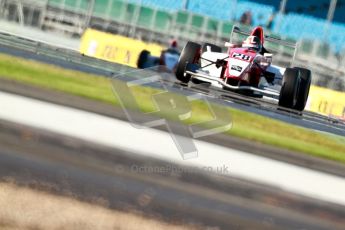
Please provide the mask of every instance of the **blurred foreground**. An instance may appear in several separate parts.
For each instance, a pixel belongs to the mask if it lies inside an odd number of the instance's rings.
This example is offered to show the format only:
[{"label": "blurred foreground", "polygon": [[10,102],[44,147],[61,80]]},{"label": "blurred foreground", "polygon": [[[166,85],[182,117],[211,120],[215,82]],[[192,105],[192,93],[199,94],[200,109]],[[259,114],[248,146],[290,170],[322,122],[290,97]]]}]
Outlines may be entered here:
[{"label": "blurred foreground", "polygon": [[156,220],[145,218],[138,214],[132,213],[126,213],[108,209],[106,203],[103,202],[101,198],[95,198],[94,204],[79,201],[70,197],[64,197],[55,195],[25,187],[20,187],[10,183],[0,183],[0,228],[4,230],[15,229],[33,229],[37,230],[44,229],[83,229],[85,230],[90,229],[94,230],[103,229],[138,229],[139,225],[141,230],[164,229],[168,230],[187,229],[198,229],[195,227],[169,224]]}]

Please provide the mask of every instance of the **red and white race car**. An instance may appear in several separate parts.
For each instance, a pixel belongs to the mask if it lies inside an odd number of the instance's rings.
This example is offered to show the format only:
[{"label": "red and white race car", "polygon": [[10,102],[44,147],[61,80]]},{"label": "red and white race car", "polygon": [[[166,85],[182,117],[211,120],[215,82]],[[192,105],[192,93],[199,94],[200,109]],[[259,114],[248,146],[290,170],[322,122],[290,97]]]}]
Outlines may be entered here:
[{"label": "red and white race car", "polygon": [[[265,41],[273,43],[279,46],[281,45],[289,47],[293,49],[292,60],[295,54],[297,45],[291,42],[281,40],[273,37],[265,36],[262,27],[256,27],[250,32],[241,31],[238,27],[234,27],[231,34],[230,42],[226,42],[225,45],[228,49],[226,53],[222,53],[222,49],[218,46],[207,43],[202,46],[193,42],[188,42],[184,48],[179,59],[176,69],[176,75],[177,79],[185,83],[190,81],[211,83],[212,85],[221,87],[226,90],[230,90],[237,91],[246,95],[255,96],[267,96],[278,99],[279,106],[300,111],[304,110],[308,97],[311,80],[311,71],[307,69],[296,67],[286,68],[277,66],[272,64],[273,54],[264,47]],[[238,34],[246,37],[241,44],[234,44],[231,39]]]}]

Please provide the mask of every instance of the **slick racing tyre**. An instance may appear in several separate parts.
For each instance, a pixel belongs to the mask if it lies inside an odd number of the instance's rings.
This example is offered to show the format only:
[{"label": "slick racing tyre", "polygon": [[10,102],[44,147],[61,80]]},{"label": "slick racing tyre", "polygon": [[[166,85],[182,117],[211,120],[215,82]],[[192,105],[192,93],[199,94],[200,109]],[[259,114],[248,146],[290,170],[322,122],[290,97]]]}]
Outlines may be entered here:
[{"label": "slick racing tyre", "polygon": [[298,99],[298,91],[300,83],[300,74],[298,69],[288,68],[287,68],[285,72],[283,77],[283,81],[279,99],[279,106],[285,107],[287,108],[294,109],[297,103]]},{"label": "slick racing tyre", "polygon": [[139,57],[137,63],[137,68],[141,69],[145,68],[145,65],[150,55],[150,52],[146,50],[143,50],[139,55]]},{"label": "slick racing tyre", "polygon": [[176,71],[176,78],[182,82],[187,83],[189,82],[191,77],[189,74],[185,74],[186,67],[187,63],[198,63],[200,58],[201,45],[198,44],[193,42],[188,42],[183,49],[177,64]]},{"label": "slick racing tyre", "polygon": [[307,69],[295,67],[295,69],[299,70],[300,74],[300,83],[298,93],[297,102],[294,108],[297,110],[302,111],[303,111],[306,105],[308,99],[309,91],[311,83],[312,77],[311,71]]}]

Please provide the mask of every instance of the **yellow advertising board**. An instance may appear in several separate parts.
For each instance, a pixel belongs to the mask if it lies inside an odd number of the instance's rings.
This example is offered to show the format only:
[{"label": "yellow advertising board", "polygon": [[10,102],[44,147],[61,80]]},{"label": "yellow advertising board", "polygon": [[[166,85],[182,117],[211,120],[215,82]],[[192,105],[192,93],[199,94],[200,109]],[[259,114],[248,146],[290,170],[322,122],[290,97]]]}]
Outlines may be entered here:
[{"label": "yellow advertising board", "polygon": [[307,105],[307,110],[319,113],[326,115],[332,115],[340,118],[345,119],[345,92],[340,92],[329,89],[324,88],[315,86],[311,86],[310,92]]},{"label": "yellow advertising board", "polygon": [[80,52],[85,55],[108,61],[130,66],[135,67],[139,56],[140,52],[145,49],[151,52],[151,55],[160,56],[161,52],[164,48],[164,47],[154,44],[145,43],[145,42],[134,39],[112,34],[99,31],[91,29],[87,29],[83,35],[81,41]]}]

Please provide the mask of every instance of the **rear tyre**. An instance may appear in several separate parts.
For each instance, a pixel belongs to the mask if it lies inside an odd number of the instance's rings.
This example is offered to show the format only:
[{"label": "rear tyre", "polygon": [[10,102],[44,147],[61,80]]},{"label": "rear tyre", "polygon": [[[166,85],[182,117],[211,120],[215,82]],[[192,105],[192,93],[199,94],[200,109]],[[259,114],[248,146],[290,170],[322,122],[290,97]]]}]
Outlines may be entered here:
[{"label": "rear tyre", "polygon": [[193,42],[188,42],[183,49],[177,64],[176,71],[176,78],[182,82],[187,83],[189,82],[191,77],[189,74],[185,74],[186,67],[187,63],[198,63],[200,58],[201,45],[198,44]]},{"label": "rear tyre", "polygon": [[287,108],[294,109],[297,103],[298,97],[298,93],[300,78],[300,74],[298,69],[288,68],[287,68],[285,72],[283,77],[283,81],[279,99],[279,106],[285,107]]},{"label": "rear tyre", "polygon": [[298,95],[297,102],[294,108],[297,110],[302,111],[303,111],[306,105],[308,98],[310,86],[311,85],[312,75],[310,70],[303,68],[299,68],[295,67],[295,69],[298,69],[300,73],[300,82]]},{"label": "rear tyre", "polygon": [[216,45],[209,43],[204,43],[202,48],[202,52],[206,52],[207,50],[207,46],[210,46],[211,50],[211,52],[220,52],[218,53],[222,52],[222,48]]}]

